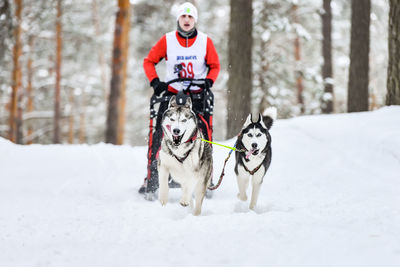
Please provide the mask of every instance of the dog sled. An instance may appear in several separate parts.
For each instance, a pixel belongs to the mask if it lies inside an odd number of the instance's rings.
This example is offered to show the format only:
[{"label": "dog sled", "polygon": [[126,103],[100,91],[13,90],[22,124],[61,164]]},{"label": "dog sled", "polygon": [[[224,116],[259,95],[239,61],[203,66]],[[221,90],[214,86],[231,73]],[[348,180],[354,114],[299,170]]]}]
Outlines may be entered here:
[{"label": "dog sled", "polygon": [[[167,82],[167,85],[177,83],[181,83],[184,89],[178,92],[176,95],[169,92],[167,92],[159,96],[154,93],[150,99],[150,127],[154,127],[160,114],[158,114],[161,105],[164,105],[169,102],[172,96],[176,96],[177,103],[184,105],[189,97],[195,105],[193,105],[193,111],[196,115],[198,119],[198,124],[197,126],[203,133],[208,140],[212,140],[212,120],[214,104],[214,96],[205,79],[184,78],[180,77]],[[181,186],[173,181],[175,180],[170,179],[169,184],[169,188],[177,188]],[[211,192],[207,191],[206,197],[210,198],[212,194]],[[195,86],[196,90],[190,90]],[[156,168],[156,166],[151,166],[151,168]],[[196,89],[201,87],[200,91]],[[153,143],[153,140],[149,141]],[[140,189],[139,193],[141,193]]]}]

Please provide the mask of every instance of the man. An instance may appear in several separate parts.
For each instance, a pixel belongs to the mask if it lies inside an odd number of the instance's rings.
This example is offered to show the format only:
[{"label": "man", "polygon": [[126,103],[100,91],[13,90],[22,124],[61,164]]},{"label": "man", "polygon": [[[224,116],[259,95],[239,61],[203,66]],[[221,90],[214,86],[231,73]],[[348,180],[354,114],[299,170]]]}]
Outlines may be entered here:
[{"label": "man", "polygon": [[[186,88],[184,83],[173,83],[168,85],[167,82],[175,79],[179,77],[185,78],[202,79],[206,79],[204,89],[198,86],[190,86],[191,93],[200,93],[206,88],[210,89],[216,80],[220,70],[220,65],[218,55],[211,39],[205,34],[197,30],[195,26],[197,22],[198,16],[196,7],[190,3],[187,2],[179,6],[177,14],[177,30],[166,34],[152,47],[143,64],[144,69],[151,86],[154,90],[154,95],[172,95]],[[161,122],[163,113],[168,107],[168,102],[161,102],[159,108],[156,119],[155,126],[152,117],[150,120],[150,126],[148,150],[148,172],[143,186],[139,189],[139,193],[154,193],[158,187],[157,156],[160,148],[162,136]],[[193,108],[200,122],[199,126],[208,140],[212,140],[212,115],[208,114],[201,115],[203,107],[202,103],[194,101]],[[160,80],[155,67],[163,58],[166,62],[166,75],[164,81]],[[181,65],[181,70],[177,74],[176,69],[176,65]]]}]

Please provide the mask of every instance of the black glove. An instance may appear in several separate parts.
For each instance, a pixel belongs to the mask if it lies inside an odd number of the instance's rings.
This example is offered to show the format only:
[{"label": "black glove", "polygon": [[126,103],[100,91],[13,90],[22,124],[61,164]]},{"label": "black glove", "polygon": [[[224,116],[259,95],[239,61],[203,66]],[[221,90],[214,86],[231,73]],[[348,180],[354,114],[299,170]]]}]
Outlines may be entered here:
[{"label": "black glove", "polygon": [[155,78],[151,81],[150,85],[153,87],[155,95],[159,96],[161,93],[168,90],[168,86],[167,83],[163,82],[160,81],[159,78]]},{"label": "black glove", "polygon": [[205,81],[204,88],[203,89],[207,88],[210,89],[211,89],[211,88],[213,85],[213,80],[207,78]]}]

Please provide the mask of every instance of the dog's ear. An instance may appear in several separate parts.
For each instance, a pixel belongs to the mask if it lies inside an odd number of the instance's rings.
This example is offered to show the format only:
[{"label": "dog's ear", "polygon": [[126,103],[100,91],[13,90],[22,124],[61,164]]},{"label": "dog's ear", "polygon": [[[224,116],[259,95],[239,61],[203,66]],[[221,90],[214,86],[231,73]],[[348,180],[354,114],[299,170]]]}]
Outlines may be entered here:
[{"label": "dog's ear", "polygon": [[273,123],[276,120],[277,116],[277,109],[274,107],[270,107],[266,109],[263,114],[263,120],[262,120],[264,124],[268,130],[272,127]]},{"label": "dog's ear", "polygon": [[242,129],[244,129],[248,127],[252,122],[252,114],[249,114],[244,124]]},{"label": "dog's ear", "polygon": [[169,103],[168,109],[172,107],[176,107],[177,105],[176,101],[176,97],[177,96],[173,95],[170,100]]},{"label": "dog's ear", "polygon": [[188,108],[192,109],[192,101],[190,97],[187,97],[185,105],[186,108]]},{"label": "dog's ear", "polygon": [[260,122],[262,119],[262,117],[260,113],[259,114],[258,119],[256,123],[260,123]]},{"label": "dog's ear", "polygon": [[259,113],[259,116],[258,123],[260,123],[263,128],[268,129],[270,129],[265,125],[264,120],[264,119],[261,113]]}]

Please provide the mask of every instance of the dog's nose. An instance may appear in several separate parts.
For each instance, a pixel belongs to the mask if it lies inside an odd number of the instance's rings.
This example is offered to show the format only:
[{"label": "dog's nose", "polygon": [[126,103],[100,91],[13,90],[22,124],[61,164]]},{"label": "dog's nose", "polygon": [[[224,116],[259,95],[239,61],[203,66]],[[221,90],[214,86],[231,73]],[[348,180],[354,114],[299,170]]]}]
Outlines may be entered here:
[{"label": "dog's nose", "polygon": [[173,133],[176,135],[179,135],[180,131],[178,128],[174,128],[176,129],[173,129]]},{"label": "dog's nose", "polygon": [[258,144],[257,146],[257,143],[252,143],[252,148],[255,148],[253,149],[257,148]]}]

